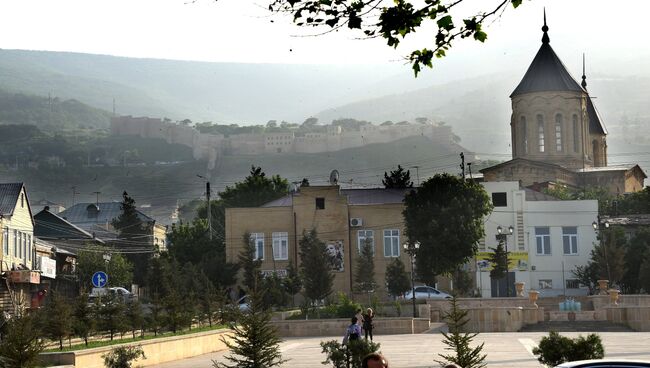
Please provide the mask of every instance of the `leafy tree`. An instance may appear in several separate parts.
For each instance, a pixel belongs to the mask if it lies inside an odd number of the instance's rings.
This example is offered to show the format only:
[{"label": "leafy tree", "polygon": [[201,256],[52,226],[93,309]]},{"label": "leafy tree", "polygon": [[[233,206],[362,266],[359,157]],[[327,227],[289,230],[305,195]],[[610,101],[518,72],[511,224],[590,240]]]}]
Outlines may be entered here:
[{"label": "leafy tree", "polygon": [[382,182],[385,188],[391,189],[398,188],[409,188],[413,187],[413,183],[410,179],[410,170],[404,170],[399,164],[397,170],[390,171],[390,174],[384,172],[384,178]]},{"label": "leafy tree", "polygon": [[316,230],[314,229],[304,234],[299,242],[299,254],[301,262],[300,269],[304,287],[304,294],[312,304],[325,299],[332,293],[333,282],[334,278],[331,267],[331,257],[326,248],[326,244],[319,239]]},{"label": "leafy tree", "polygon": [[625,257],[627,240],[622,228],[616,227],[609,227],[611,228],[601,230],[599,236],[602,240],[591,250],[590,262],[594,264],[595,271],[599,278],[610,280],[610,285],[619,285],[626,271]]},{"label": "leafy tree", "polygon": [[243,270],[244,285],[247,287],[248,291],[255,289],[261,276],[260,272],[262,261],[255,258],[256,251],[254,242],[249,233],[245,233],[243,240],[244,246],[238,257],[239,261],[239,267]]},{"label": "leafy tree", "polygon": [[460,309],[455,294],[450,301],[450,310],[444,313],[444,319],[447,323],[449,330],[448,332],[442,332],[444,338],[443,343],[448,346],[444,349],[454,352],[451,354],[438,354],[444,361],[435,360],[439,363],[444,366],[447,362],[452,363],[464,368],[478,368],[487,366],[484,362],[487,356],[483,351],[484,343],[472,348],[470,345],[472,341],[479,333],[472,333],[462,332],[465,325],[470,321],[467,317],[468,311]]},{"label": "leafy tree", "polygon": [[252,166],[249,176],[246,177],[243,182],[238,182],[232,187],[227,186],[224,191],[218,194],[225,207],[257,207],[287,194],[289,189],[289,182],[276,174],[269,179],[260,167]]},{"label": "leafy tree", "polygon": [[237,324],[232,324],[230,328],[232,331],[232,340],[223,338],[222,339],[232,354],[226,357],[227,361],[233,364],[213,362],[213,366],[219,368],[262,368],[279,366],[287,361],[282,358],[279,346],[281,340],[278,336],[277,331],[271,323],[271,314],[269,310],[263,308],[263,297],[262,292],[254,289],[250,295],[251,300],[250,311],[242,315]]},{"label": "leafy tree", "polygon": [[374,248],[371,239],[365,239],[361,247],[359,257],[357,257],[357,262],[354,282],[355,280],[355,287],[358,292],[368,293],[368,295],[376,289],[374,259]]},{"label": "leafy tree", "polygon": [[[111,249],[100,246],[91,246],[79,251],[77,257],[77,273],[82,286],[82,290],[86,290],[92,286],[91,281],[92,275],[98,271],[106,271],[109,277],[108,284],[115,286],[126,286],[131,284],[133,279],[133,265],[123,256],[119,253],[111,253]],[[111,258],[108,263],[102,258],[105,253],[111,254]]]},{"label": "leafy tree", "polygon": [[396,297],[402,295],[407,291],[411,289],[411,284],[405,269],[404,263],[402,262],[400,258],[396,258],[387,266],[386,273],[386,280],[387,288],[390,294]]},{"label": "leafy tree", "polygon": [[496,248],[489,247],[493,252],[489,254],[488,259],[492,267],[490,274],[491,279],[500,279],[504,278],[507,274],[508,270],[508,264],[509,252],[506,252],[504,248],[503,240],[500,240]]},{"label": "leafy tree", "polygon": [[590,295],[594,294],[596,285],[599,278],[598,273],[596,266],[593,262],[590,262],[586,265],[580,266],[576,266],[576,269],[572,271],[573,276],[574,275],[581,285],[587,286],[589,289],[589,293]]},{"label": "leafy tree", "polygon": [[39,354],[45,349],[45,343],[41,337],[42,332],[38,314],[28,314],[30,315],[17,316],[9,320],[7,323],[6,333],[4,333],[0,342],[0,357],[4,358],[2,367],[9,368],[18,368],[35,367],[40,363]]},{"label": "leafy tree", "polygon": [[469,272],[462,267],[458,267],[454,272],[452,276],[453,283],[455,292],[460,296],[469,296],[473,289],[475,284]]},{"label": "leafy tree", "polygon": [[112,221],[112,226],[119,232],[118,241],[119,246],[124,249],[134,248],[141,249],[149,249],[146,251],[129,253],[127,257],[134,265],[134,282],[141,285],[146,282],[146,273],[148,269],[148,264],[154,249],[149,240],[152,228],[152,224],[144,222],[139,215],[135,205],[135,201],[125,190],[123,193],[123,199],[120,206],[122,213]]},{"label": "leafy tree", "polygon": [[106,368],[131,368],[134,361],[135,361],[141,358],[146,360],[146,357],[141,347],[139,346],[120,346],[113,349],[108,353],[103,355],[102,356]]},{"label": "leafy tree", "polygon": [[96,326],[94,312],[92,307],[89,303],[88,293],[82,293],[78,297],[74,306],[73,317],[73,333],[83,339],[86,346],[88,346],[88,338]]},{"label": "leafy tree", "polygon": [[640,289],[646,293],[650,293],[650,248],[642,256],[643,261],[639,269],[639,281],[638,279]]},{"label": "leafy tree", "polygon": [[423,66],[432,67],[432,59],[444,57],[456,39],[472,38],[483,43],[487,38],[487,34],[483,30],[482,25],[503,12],[509,3],[515,8],[521,4],[523,0],[502,0],[493,8],[465,17],[454,14],[455,9],[463,0],[447,3],[441,0],[431,0],[423,2],[407,1],[384,2],[380,0],[360,1],[345,0],[337,1],[303,0],[270,0],[269,8],[273,11],[293,13],[293,20],[296,25],[310,27],[325,26],[332,30],[338,30],[345,27],[357,31],[366,38],[383,37],[389,46],[396,48],[403,39],[421,29],[428,29],[432,24],[435,34],[429,38],[434,40],[434,46],[412,51],[408,57],[416,76]]},{"label": "leafy tree", "polygon": [[284,289],[282,284],[282,280],[274,271],[272,274],[265,277],[261,280],[261,285],[264,291],[263,300],[264,307],[268,308],[275,307],[281,307],[287,304],[287,295]]},{"label": "leafy tree", "polygon": [[301,291],[302,287],[302,280],[299,271],[293,264],[290,260],[286,269],[287,273],[286,277],[282,281],[282,285],[287,294],[291,296],[292,300],[292,306],[296,305],[295,304],[295,295]]},{"label": "leafy tree", "polygon": [[628,242],[624,258],[626,270],[621,281],[623,288],[624,294],[639,293],[642,287],[640,273],[644,263],[646,262],[646,254],[650,249],[650,229],[640,228]]},{"label": "leafy tree", "polygon": [[369,354],[379,351],[380,344],[366,339],[351,340],[345,345],[336,340],[324,341],[320,343],[323,353],[326,354],[326,360],[322,364],[329,364],[331,363],[334,368],[361,368],[363,358]]},{"label": "leafy tree", "polygon": [[137,330],[141,330],[141,337],[144,337],[144,325],[145,321],[141,303],[137,300],[133,300],[126,304],[125,315],[127,322],[128,326],[132,332],[132,336],[135,340]]},{"label": "leafy tree", "polygon": [[44,329],[47,335],[53,340],[58,340],[60,350],[63,350],[63,340],[72,333],[72,309],[67,300],[66,300],[56,292],[52,292],[46,305],[44,311],[44,315],[46,319]]},{"label": "leafy tree", "polygon": [[554,367],[565,362],[581,360],[600,359],[604,358],[604,349],[600,337],[596,334],[589,334],[586,338],[582,336],[572,339],[558,334],[557,332],[551,331],[549,335],[542,338],[538,346],[533,349],[533,354],[537,356],[539,362],[549,367]]},{"label": "leafy tree", "polygon": [[417,190],[412,190],[405,197],[405,207],[403,214],[405,221],[407,238],[410,242],[419,241],[421,245],[418,250],[416,259],[419,279],[424,282],[431,285],[435,283],[436,275],[448,274],[454,271],[458,265],[466,263],[473,257],[477,250],[477,243],[484,235],[483,220],[492,210],[491,201],[482,186],[472,181],[465,181],[455,176],[447,174],[437,174],[423,183]]}]

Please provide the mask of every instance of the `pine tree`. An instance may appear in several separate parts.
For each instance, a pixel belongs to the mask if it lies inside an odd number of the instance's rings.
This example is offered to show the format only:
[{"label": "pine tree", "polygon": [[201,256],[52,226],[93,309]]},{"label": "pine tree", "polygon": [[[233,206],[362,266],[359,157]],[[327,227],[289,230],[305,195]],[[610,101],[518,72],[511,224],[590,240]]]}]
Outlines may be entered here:
[{"label": "pine tree", "polygon": [[249,233],[245,233],[243,241],[244,247],[238,256],[240,268],[243,270],[244,284],[249,291],[257,288],[256,286],[260,278],[261,260],[255,258],[255,244]]},{"label": "pine tree", "polygon": [[294,263],[290,261],[286,269],[287,273],[286,277],[282,281],[282,285],[285,291],[291,296],[292,300],[292,307],[295,306],[295,295],[301,291],[302,287],[302,280],[299,273],[298,269],[292,264]]},{"label": "pine tree", "polygon": [[261,291],[256,290],[252,290],[250,294],[251,303],[250,310],[242,315],[237,324],[231,324],[231,328],[233,335],[231,341],[224,338],[222,340],[230,350],[231,355],[225,357],[231,364],[213,361],[213,366],[217,368],[267,368],[279,366],[287,361],[282,358],[279,344],[281,341],[274,326],[271,323],[271,314],[269,310],[263,308],[263,296]]},{"label": "pine tree", "polygon": [[[132,248],[134,244],[138,244],[137,248],[141,248],[150,247],[153,252],[153,245],[148,244],[148,236],[152,226],[142,221],[137,211],[134,199],[130,197],[125,190],[123,193],[123,199],[121,203],[121,214],[112,221],[112,225],[119,233],[119,245],[124,248]],[[149,261],[151,258],[151,252],[145,253],[133,253],[128,255],[129,260],[134,264],[134,282],[141,285],[146,282]]]},{"label": "pine tree", "polygon": [[496,248],[489,248],[493,251],[489,255],[488,259],[492,267],[490,274],[491,279],[501,279],[505,277],[508,271],[508,260],[509,254],[505,250],[503,241],[499,241],[499,242]]},{"label": "pine tree", "polygon": [[413,183],[410,179],[410,170],[404,170],[399,164],[397,170],[393,170],[389,174],[385,172],[382,182],[385,188],[390,189],[410,188],[413,187]]},{"label": "pine tree", "polygon": [[88,294],[82,292],[76,301],[73,314],[74,318],[73,323],[73,330],[76,336],[78,336],[83,339],[86,346],[88,346],[88,337],[95,328],[96,324],[92,306],[89,303]]},{"label": "pine tree", "polygon": [[72,330],[72,309],[69,303],[61,296],[57,292],[52,292],[48,302],[45,307],[44,313],[46,318],[45,329],[46,334],[53,340],[58,340],[60,350],[63,350],[63,340],[71,334]]},{"label": "pine tree", "polygon": [[362,245],[361,244],[360,254],[357,258],[356,272],[354,282],[355,280],[355,287],[358,292],[367,293],[369,294],[374,291],[377,285],[375,281],[374,258],[374,248],[371,239],[365,239]]},{"label": "pine tree", "polygon": [[387,288],[390,294],[396,297],[401,295],[408,291],[411,287],[410,281],[405,270],[404,264],[399,258],[395,258],[388,266],[386,270],[386,282]]},{"label": "pine tree", "polygon": [[299,254],[301,261],[300,269],[303,282],[305,295],[312,304],[316,303],[328,297],[332,292],[334,276],[331,267],[331,257],[327,250],[325,243],[318,239],[317,231],[312,229],[309,233],[304,233],[299,243]]},{"label": "pine tree", "polygon": [[45,349],[45,344],[42,338],[41,326],[39,322],[39,316],[36,314],[28,314],[30,315],[17,316],[9,320],[6,325],[6,333],[4,333],[0,342],[0,356],[2,367],[11,368],[35,367],[39,362],[39,354]]},{"label": "pine tree", "polygon": [[141,336],[144,337],[144,331],[143,327],[144,323],[144,316],[141,303],[137,300],[133,300],[126,305],[125,315],[127,322],[128,326],[132,332],[132,336],[135,340],[137,330],[141,330]]},{"label": "pine tree", "polygon": [[451,309],[444,314],[443,318],[447,323],[449,330],[447,333],[443,332],[444,339],[443,343],[449,347],[444,349],[454,352],[448,355],[438,354],[444,361],[433,359],[437,362],[444,366],[450,362],[464,368],[479,368],[487,366],[484,361],[488,355],[481,353],[485,343],[483,343],[473,348],[469,345],[479,333],[467,333],[461,332],[469,320],[467,317],[468,312],[459,308],[458,302],[455,294],[450,301]]},{"label": "pine tree", "polygon": [[125,305],[114,296],[110,294],[102,298],[102,299],[98,306],[98,315],[101,328],[105,331],[109,331],[110,338],[111,342],[116,334],[124,329],[125,321],[124,315],[125,309]]}]

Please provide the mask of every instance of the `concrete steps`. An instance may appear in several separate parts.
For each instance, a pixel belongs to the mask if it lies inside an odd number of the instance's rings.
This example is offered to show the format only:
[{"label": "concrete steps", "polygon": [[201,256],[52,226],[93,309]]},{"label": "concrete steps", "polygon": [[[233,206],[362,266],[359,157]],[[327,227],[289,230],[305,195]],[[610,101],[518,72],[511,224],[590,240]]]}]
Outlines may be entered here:
[{"label": "concrete steps", "polygon": [[548,332],[552,331],[561,332],[634,332],[634,330],[624,325],[615,324],[608,321],[545,321],[537,324],[524,326],[519,332]]}]

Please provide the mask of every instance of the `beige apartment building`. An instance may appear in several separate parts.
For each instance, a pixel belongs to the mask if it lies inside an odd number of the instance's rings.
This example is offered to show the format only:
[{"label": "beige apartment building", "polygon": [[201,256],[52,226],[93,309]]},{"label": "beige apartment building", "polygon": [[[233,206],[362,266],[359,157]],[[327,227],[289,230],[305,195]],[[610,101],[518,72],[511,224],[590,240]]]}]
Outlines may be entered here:
[{"label": "beige apartment building", "polygon": [[406,190],[402,189],[343,189],[336,185],[302,187],[299,191],[256,208],[226,208],[226,254],[229,262],[237,262],[239,253],[243,250],[245,233],[249,233],[256,245],[256,257],[262,260],[262,271],[267,274],[275,271],[280,275],[286,274],[286,268],[290,261],[295,265],[300,265],[298,244],[303,233],[315,229],[320,239],[326,243],[331,253],[339,260],[333,267],[335,277],[333,290],[351,293],[353,289],[356,267],[360,246],[366,238],[371,239],[375,252],[375,276],[378,286],[378,295],[386,296],[385,271],[388,264],[398,257],[403,261],[407,272],[411,272],[409,256],[403,250],[403,245],[407,240],[404,233],[403,210],[403,200]]}]

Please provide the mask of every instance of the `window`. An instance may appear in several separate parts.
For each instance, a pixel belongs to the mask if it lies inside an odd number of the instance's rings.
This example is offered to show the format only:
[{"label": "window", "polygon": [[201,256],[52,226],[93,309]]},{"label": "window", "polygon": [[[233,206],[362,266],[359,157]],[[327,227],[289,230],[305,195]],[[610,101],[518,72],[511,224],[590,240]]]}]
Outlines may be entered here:
[{"label": "window", "polygon": [[18,248],[17,252],[15,256],[17,258],[22,258],[23,256],[23,234],[22,232],[18,232]]},{"label": "window", "polygon": [[254,258],[257,260],[263,260],[264,258],[264,233],[251,233],[250,237],[253,242],[255,249],[255,254]]},{"label": "window", "polygon": [[3,232],[3,249],[4,255],[8,255],[9,253],[9,229],[7,228],[5,228]]},{"label": "window", "polygon": [[400,244],[399,235],[399,230],[394,229],[384,230],[384,257],[398,257],[399,255]]},{"label": "window", "polygon": [[580,285],[579,280],[575,279],[567,279],[566,282],[566,288],[569,289],[578,289]]},{"label": "window", "polygon": [[316,209],[325,209],[325,198],[322,198],[320,197],[315,199]]},{"label": "window", "polygon": [[537,255],[550,255],[551,253],[550,235],[550,231],[548,227],[535,227],[535,234],[537,250]]},{"label": "window", "polygon": [[526,118],[523,116],[521,116],[520,121],[521,140],[521,144],[523,151],[523,153],[528,153],[528,148],[527,131]]},{"label": "window", "polygon": [[358,247],[359,253],[361,253],[362,245],[363,247],[365,241],[368,240],[371,244],[372,250],[374,255],[374,231],[372,230],[359,230],[358,233]]},{"label": "window", "polygon": [[543,279],[545,280],[539,280],[539,289],[552,289],[553,287],[553,285],[552,280],[548,279]]},{"label": "window", "polygon": [[17,230],[14,230],[13,233],[13,256],[16,257],[17,257],[18,253],[18,234]]},{"label": "window", "polygon": [[562,132],[563,118],[561,114],[556,114],[555,119],[555,135],[556,151],[561,153],[562,149]]},{"label": "window", "polygon": [[492,201],[494,206],[497,207],[506,207],[507,205],[507,193],[505,192],[494,192],[496,193],[492,193]]},{"label": "window", "polygon": [[578,254],[577,245],[577,227],[562,227],[563,233],[563,250],[565,255],[574,255]]},{"label": "window", "polygon": [[27,253],[25,257],[25,261],[28,262],[32,261],[31,260],[32,250],[32,237],[31,235],[27,235]]},{"label": "window", "polygon": [[28,258],[27,249],[27,234],[24,233],[23,235],[22,254],[21,259],[22,257],[25,261],[26,264]]},{"label": "window", "polygon": [[273,232],[272,234],[273,256],[275,260],[288,260],[288,232]]},{"label": "window", "polygon": [[578,117],[575,113],[572,118],[573,132],[573,151],[577,153],[578,152],[579,140],[580,134],[579,136],[578,121]]},{"label": "window", "polygon": [[544,119],[542,115],[538,113],[537,117],[538,135],[538,144],[539,152],[544,152]]}]

